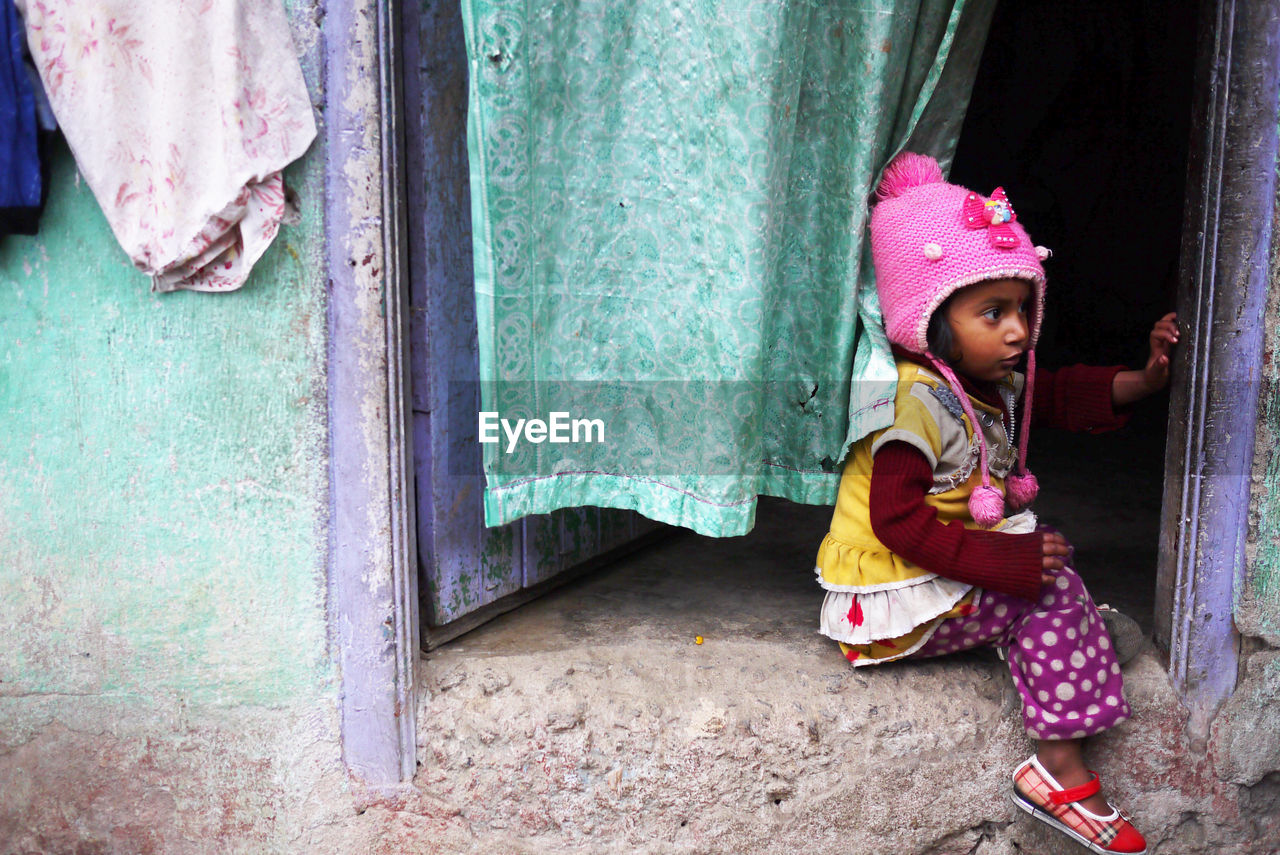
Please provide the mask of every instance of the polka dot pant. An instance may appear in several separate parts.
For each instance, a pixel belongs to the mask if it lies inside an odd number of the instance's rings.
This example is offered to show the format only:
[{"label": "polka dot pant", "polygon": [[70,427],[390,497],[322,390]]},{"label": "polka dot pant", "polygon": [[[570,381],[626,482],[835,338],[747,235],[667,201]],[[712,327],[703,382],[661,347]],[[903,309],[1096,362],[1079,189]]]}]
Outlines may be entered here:
[{"label": "polka dot pant", "polygon": [[945,620],[912,658],[930,657],[986,645],[1004,647],[1013,680],[1021,696],[1025,728],[1030,737],[1044,740],[1079,738],[1099,733],[1127,719],[1131,712],[1123,696],[1122,675],[1103,621],[1074,569],[1070,567],[1050,572],[1054,581],[1042,584],[1040,600],[1036,603],[996,592],[975,588],[974,611],[964,616]]}]

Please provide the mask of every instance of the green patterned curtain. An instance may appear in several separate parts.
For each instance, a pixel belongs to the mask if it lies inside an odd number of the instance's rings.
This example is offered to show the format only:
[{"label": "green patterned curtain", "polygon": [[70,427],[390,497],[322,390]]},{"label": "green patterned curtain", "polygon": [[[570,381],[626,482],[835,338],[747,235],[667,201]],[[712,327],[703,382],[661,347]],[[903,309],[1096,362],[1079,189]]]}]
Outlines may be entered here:
[{"label": "green patterned curtain", "polygon": [[851,442],[890,421],[894,370],[883,336],[864,238],[869,189],[886,160],[906,144],[950,161],[994,0],[725,0],[589,0],[535,3],[518,0],[462,0],[470,65],[469,145],[482,412],[476,422],[487,479],[485,513],[488,526],[573,505],[626,508],[712,536],[749,532],[761,493],[808,503],[833,503],[840,461]]}]

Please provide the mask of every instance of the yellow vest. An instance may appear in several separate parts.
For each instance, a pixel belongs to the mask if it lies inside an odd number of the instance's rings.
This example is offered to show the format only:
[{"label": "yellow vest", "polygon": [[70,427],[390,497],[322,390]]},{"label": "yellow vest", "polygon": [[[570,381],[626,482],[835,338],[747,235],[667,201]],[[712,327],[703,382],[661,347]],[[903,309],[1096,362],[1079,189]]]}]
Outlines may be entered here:
[{"label": "yellow vest", "polygon": [[[967,509],[971,492],[981,481],[978,443],[957,398],[943,378],[912,362],[903,360],[897,364],[899,378],[895,399],[894,424],[862,439],[851,450],[844,467],[830,529],[819,547],[815,572],[828,593],[822,617],[822,631],[837,640],[854,661],[876,661],[903,656],[922,645],[940,620],[966,612],[972,586],[946,579],[889,551],[876,537],[870,524],[869,500],[873,456],[886,442],[903,441],[918,449],[933,466],[934,484],[925,498],[943,524],[958,520],[968,528],[978,527]],[[1016,452],[1005,433],[1000,410],[970,396],[986,440],[992,485],[999,489],[1014,465]],[[1014,400],[1021,390],[1021,375],[1004,380],[1002,395]]]}]

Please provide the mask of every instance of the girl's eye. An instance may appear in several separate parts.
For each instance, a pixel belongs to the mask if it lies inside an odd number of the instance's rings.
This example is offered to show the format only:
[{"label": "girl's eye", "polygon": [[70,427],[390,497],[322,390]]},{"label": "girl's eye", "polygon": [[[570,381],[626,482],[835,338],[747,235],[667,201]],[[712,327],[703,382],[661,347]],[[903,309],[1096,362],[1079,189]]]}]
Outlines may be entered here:
[{"label": "girl's eye", "polygon": [[982,313],[984,317],[988,318],[989,320],[994,321],[998,319],[1000,312],[999,307],[991,307]]}]

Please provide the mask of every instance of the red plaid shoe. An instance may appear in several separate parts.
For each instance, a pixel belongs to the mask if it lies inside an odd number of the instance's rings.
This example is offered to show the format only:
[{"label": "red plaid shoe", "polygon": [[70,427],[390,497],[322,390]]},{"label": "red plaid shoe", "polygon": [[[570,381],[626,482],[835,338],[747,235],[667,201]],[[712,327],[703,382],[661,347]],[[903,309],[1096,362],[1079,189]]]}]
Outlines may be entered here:
[{"label": "red plaid shoe", "polygon": [[1091,771],[1092,779],[1089,783],[1073,788],[1063,788],[1043,767],[1033,755],[1015,770],[1013,803],[1019,808],[1076,840],[1095,853],[1124,853],[1128,855],[1143,855],[1147,850],[1144,838],[1113,804],[1111,815],[1098,816],[1077,803],[1099,792],[1101,787],[1097,774]]}]

